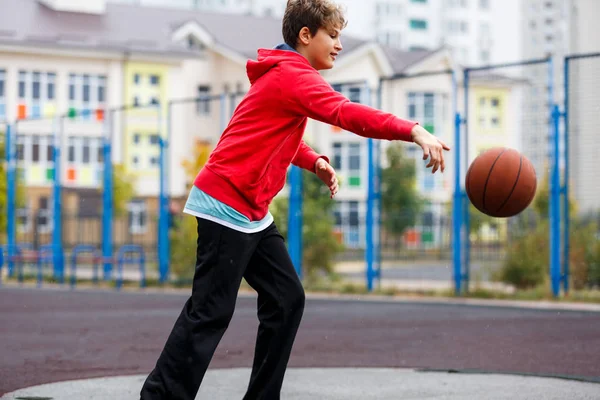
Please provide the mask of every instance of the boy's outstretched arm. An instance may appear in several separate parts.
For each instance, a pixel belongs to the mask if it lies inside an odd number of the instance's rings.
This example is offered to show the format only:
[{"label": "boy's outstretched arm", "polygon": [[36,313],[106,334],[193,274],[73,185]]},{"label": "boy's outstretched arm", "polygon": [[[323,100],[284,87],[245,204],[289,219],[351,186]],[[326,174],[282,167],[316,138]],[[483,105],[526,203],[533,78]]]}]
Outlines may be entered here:
[{"label": "boy's outstretched arm", "polygon": [[332,166],[329,163],[328,157],[318,154],[308,145],[303,141],[302,141],[296,155],[292,161],[292,164],[315,173],[328,187],[331,193],[331,199],[339,191],[338,179],[336,173]]},{"label": "boy's outstretched arm", "polygon": [[443,151],[450,149],[447,145],[420,126],[415,122],[401,119],[393,115],[362,104],[354,103],[341,94],[333,90],[331,86],[315,71],[295,75],[291,79],[294,83],[286,86],[289,90],[288,100],[293,111],[316,120],[340,127],[361,136],[377,139],[398,140],[417,143],[423,150],[423,159],[431,159],[427,167],[433,167],[432,172],[445,169]]}]

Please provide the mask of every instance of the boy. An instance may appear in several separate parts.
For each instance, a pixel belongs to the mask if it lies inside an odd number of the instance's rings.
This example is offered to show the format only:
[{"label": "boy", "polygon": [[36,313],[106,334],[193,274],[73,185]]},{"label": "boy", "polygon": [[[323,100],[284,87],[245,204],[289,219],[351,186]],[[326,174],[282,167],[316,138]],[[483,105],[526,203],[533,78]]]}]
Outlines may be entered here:
[{"label": "boy", "polygon": [[342,9],[329,0],[289,0],[283,20],[284,44],[272,50],[259,49],[257,61],[247,61],[247,72],[252,86],[238,107],[207,163],[196,178],[184,211],[196,217],[198,225],[197,258],[192,293],[178,318],[154,369],[144,383],[141,393],[142,400],[157,399],[190,400],[194,399],[215,350],[231,319],[242,277],[258,292],[258,317],[260,321],[250,382],[244,399],[279,400],[285,372],[304,307],[304,291],[268,208],[271,201],[284,185],[287,170],[291,163],[314,173],[328,186],[332,197],[338,192],[338,179],[327,157],[314,152],[302,139],[308,117],[343,128],[362,136],[381,139],[413,141],[423,148],[424,159],[430,157],[432,172],[445,170],[443,152],[449,148],[417,124],[359,104],[352,103],[323,80],[317,70],[331,69],[341,49],[340,32],[346,25]]}]

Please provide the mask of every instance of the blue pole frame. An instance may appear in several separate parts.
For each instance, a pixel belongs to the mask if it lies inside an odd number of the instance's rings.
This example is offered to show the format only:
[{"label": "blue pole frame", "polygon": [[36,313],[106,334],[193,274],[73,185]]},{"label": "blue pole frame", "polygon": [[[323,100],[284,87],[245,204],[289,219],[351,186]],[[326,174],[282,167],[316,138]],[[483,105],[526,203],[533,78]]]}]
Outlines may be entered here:
[{"label": "blue pole frame", "polygon": [[461,294],[462,272],[462,232],[463,214],[462,210],[463,200],[463,193],[461,183],[461,153],[462,149],[460,132],[462,119],[457,109],[457,88],[456,75],[453,71],[452,75],[453,97],[454,129],[454,146],[455,168],[454,184],[453,205],[453,234],[452,238],[453,254],[453,271],[455,291],[456,296]]},{"label": "blue pole frame", "polygon": [[12,276],[14,268],[14,263],[12,260],[15,250],[16,240],[15,207],[16,209],[16,156],[14,153],[15,145],[12,140],[13,136],[12,131],[12,126],[7,123],[6,130],[5,151],[5,155],[7,163],[7,236],[7,271],[9,276]]},{"label": "blue pole frame", "polygon": [[53,151],[54,159],[54,172],[53,195],[53,228],[52,239],[53,249],[54,271],[54,276],[61,284],[64,283],[64,256],[62,244],[62,221],[61,186],[61,147],[63,132],[63,115],[58,120],[58,128],[55,121],[54,128],[54,147]]},{"label": "blue pole frame", "polygon": [[288,211],[288,248],[291,260],[299,277],[302,279],[303,275],[302,264],[302,222],[303,218],[302,177],[302,172],[300,168],[292,165],[289,172],[289,181],[290,187]]},{"label": "blue pole frame", "polygon": [[113,237],[112,233],[113,229],[113,177],[112,154],[112,146],[113,112],[116,110],[110,110],[105,116],[103,124],[103,159],[104,163],[103,178],[103,201],[102,224],[102,246],[103,268],[103,280],[110,280],[112,272],[112,264],[111,260],[113,252]]}]

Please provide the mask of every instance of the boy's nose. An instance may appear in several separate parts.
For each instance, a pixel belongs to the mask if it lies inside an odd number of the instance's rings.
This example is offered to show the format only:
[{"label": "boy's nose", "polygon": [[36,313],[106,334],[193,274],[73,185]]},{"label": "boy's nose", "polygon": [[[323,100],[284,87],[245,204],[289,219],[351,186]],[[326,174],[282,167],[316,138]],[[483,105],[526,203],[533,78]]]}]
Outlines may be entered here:
[{"label": "boy's nose", "polygon": [[342,48],[341,40],[337,39],[339,40],[336,41],[335,48],[338,52],[341,51],[342,51],[343,47]]}]

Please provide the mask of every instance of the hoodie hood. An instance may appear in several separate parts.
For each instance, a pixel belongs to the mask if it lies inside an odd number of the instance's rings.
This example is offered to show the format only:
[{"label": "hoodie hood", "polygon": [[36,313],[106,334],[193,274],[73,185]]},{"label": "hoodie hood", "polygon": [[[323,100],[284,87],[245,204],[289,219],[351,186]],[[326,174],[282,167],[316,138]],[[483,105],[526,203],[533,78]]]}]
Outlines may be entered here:
[{"label": "hoodie hood", "polygon": [[251,84],[252,84],[277,64],[284,62],[301,62],[309,66],[310,65],[307,59],[299,53],[293,50],[281,49],[278,48],[274,49],[259,49],[258,52],[257,60],[248,60],[246,67],[248,77]]}]

